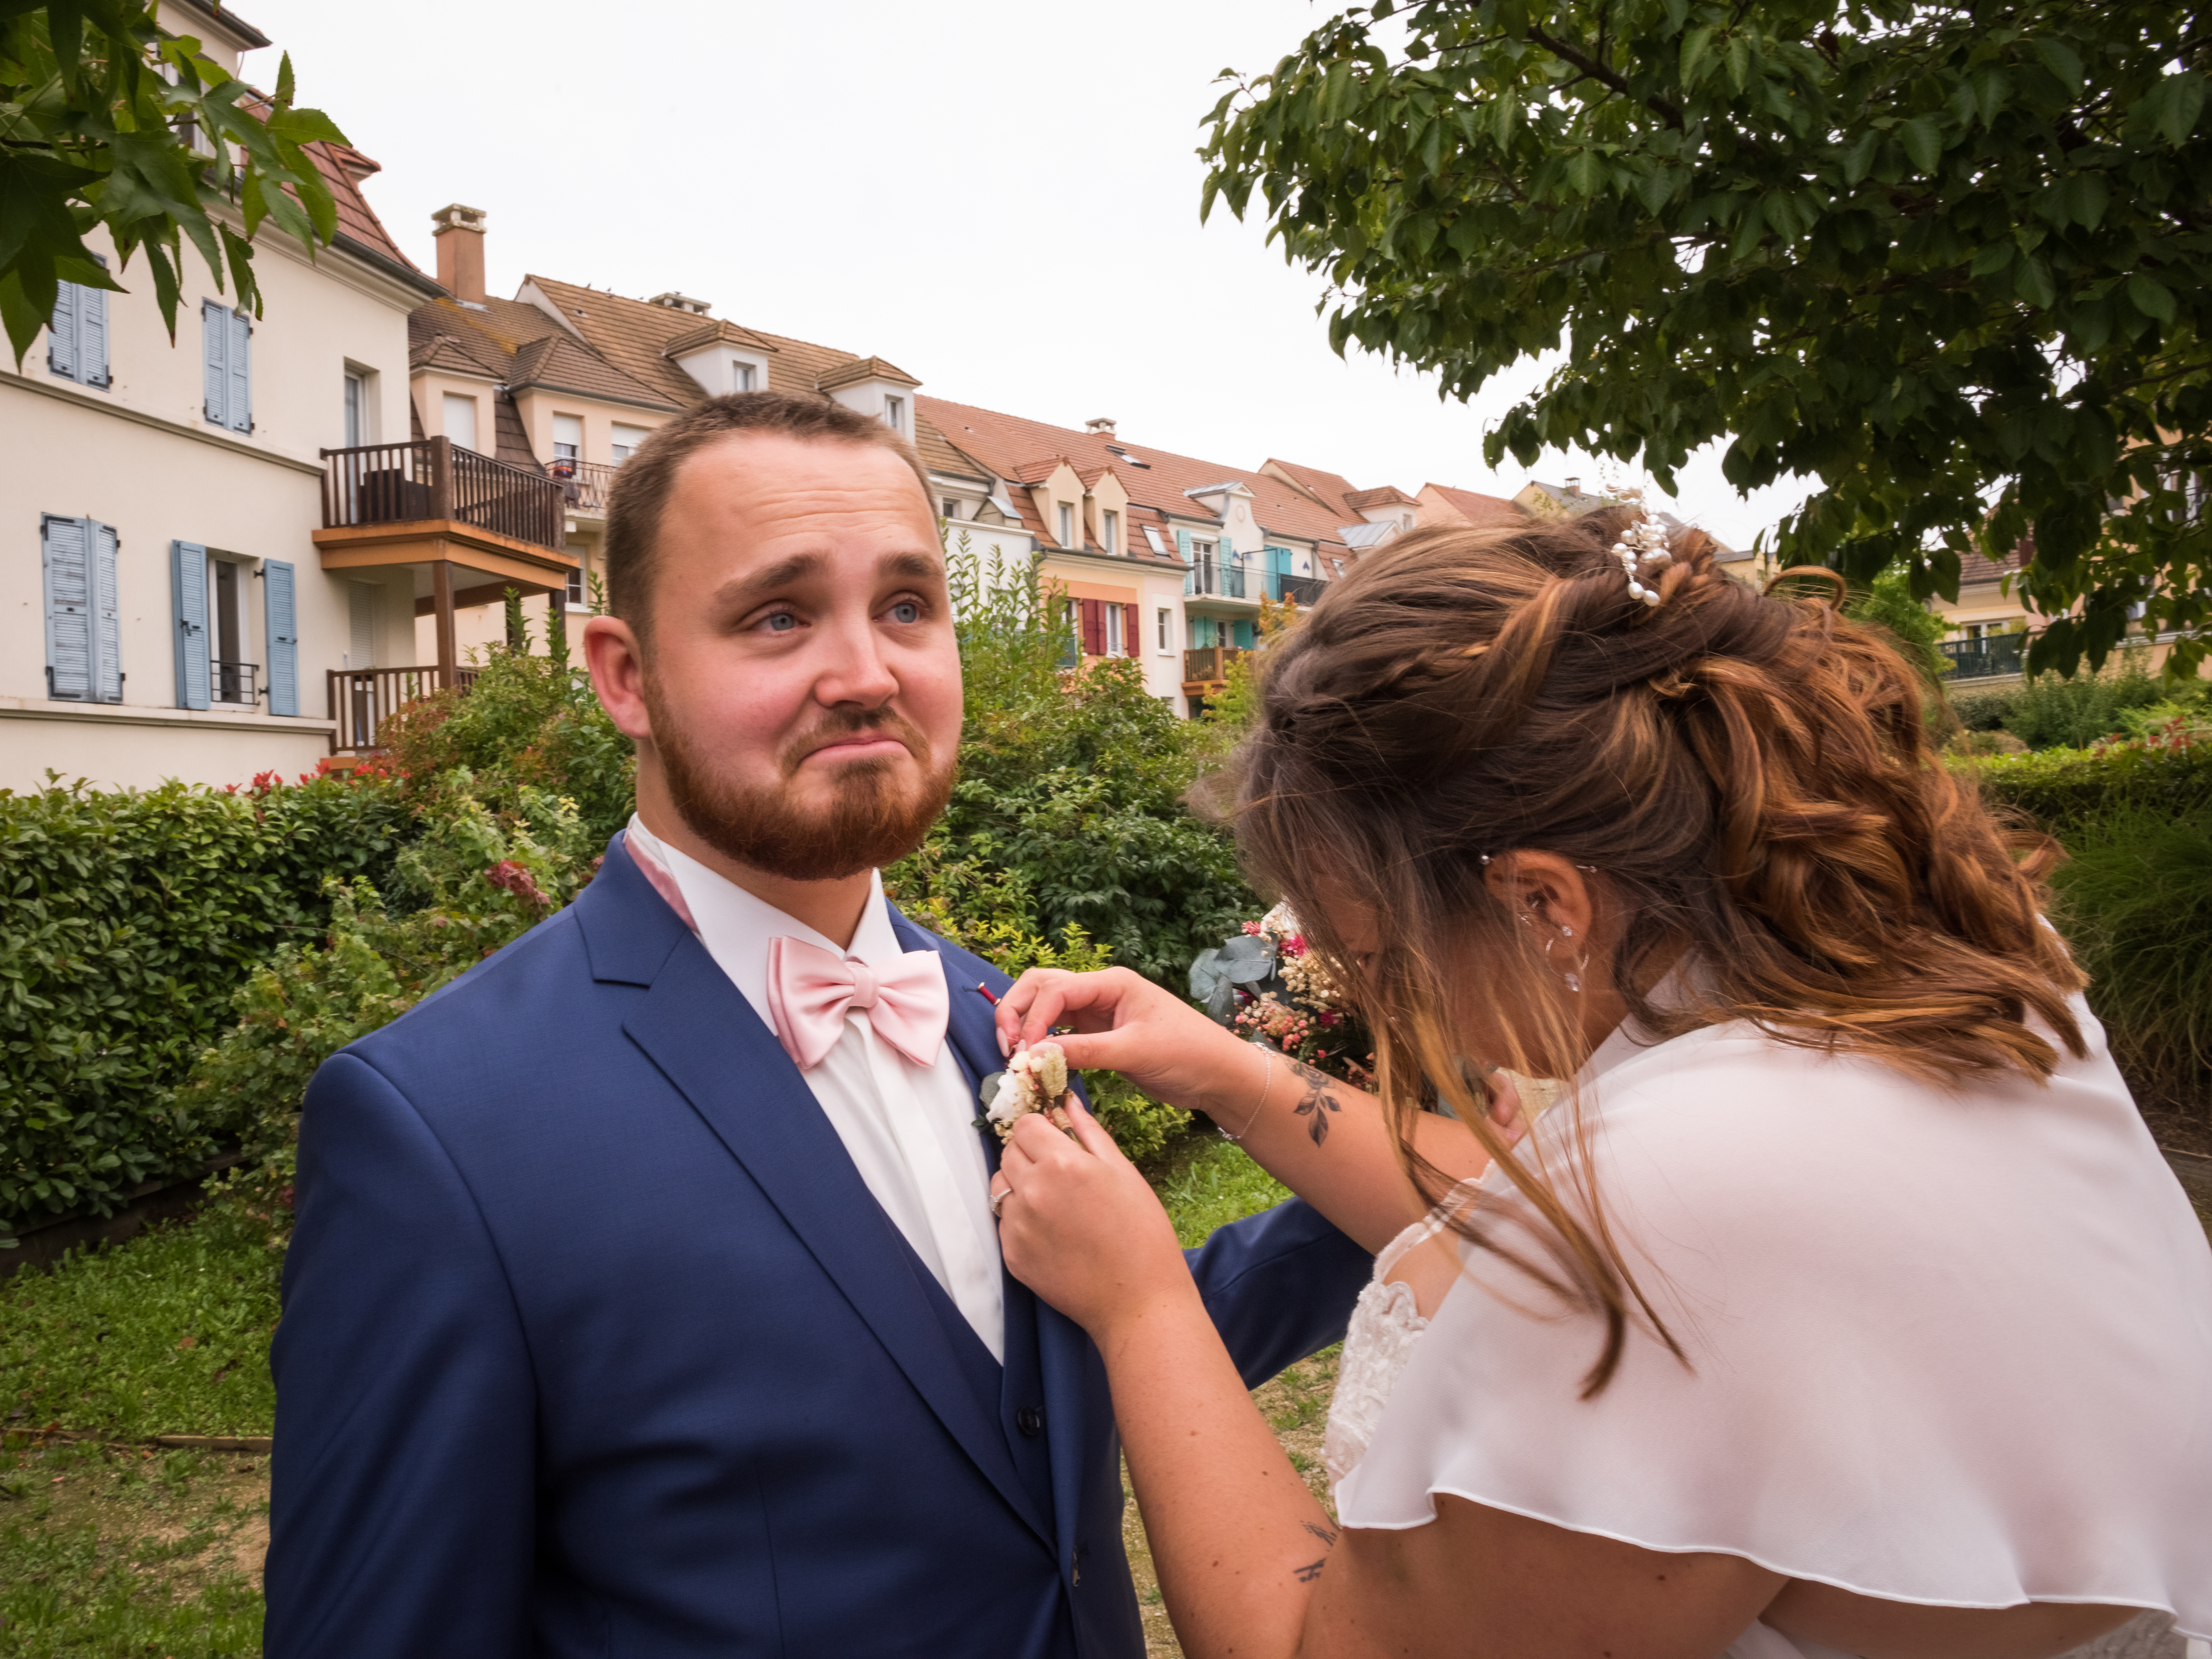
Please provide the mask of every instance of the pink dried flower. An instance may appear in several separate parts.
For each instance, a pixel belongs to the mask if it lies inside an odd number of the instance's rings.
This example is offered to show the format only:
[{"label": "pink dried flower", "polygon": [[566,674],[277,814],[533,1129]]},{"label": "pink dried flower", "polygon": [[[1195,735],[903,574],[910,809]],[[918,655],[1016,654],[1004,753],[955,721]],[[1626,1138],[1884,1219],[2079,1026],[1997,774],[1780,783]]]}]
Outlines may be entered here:
[{"label": "pink dried flower", "polygon": [[527,869],[512,860],[502,860],[489,866],[485,872],[485,878],[493,885],[512,893],[536,908],[545,908],[550,902]]}]

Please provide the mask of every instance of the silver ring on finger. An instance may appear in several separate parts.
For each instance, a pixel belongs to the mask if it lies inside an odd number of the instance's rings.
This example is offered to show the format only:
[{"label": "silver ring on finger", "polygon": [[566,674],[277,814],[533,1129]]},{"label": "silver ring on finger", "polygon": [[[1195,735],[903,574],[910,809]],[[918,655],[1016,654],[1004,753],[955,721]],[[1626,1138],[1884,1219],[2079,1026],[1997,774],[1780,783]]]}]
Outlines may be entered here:
[{"label": "silver ring on finger", "polygon": [[1014,1190],[1010,1182],[1006,1187],[993,1194],[989,1200],[990,1212],[994,1219],[1000,1218],[1002,1207],[1006,1200],[1012,1196]]}]

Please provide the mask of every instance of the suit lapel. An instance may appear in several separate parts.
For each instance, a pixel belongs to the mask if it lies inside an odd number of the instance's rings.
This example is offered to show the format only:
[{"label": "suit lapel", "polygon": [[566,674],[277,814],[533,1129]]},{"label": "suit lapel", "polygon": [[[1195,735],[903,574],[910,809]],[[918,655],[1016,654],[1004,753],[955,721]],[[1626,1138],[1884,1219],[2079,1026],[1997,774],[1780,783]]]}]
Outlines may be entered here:
[{"label": "suit lapel", "polygon": [[1020,1479],[999,1426],[969,1383],[915,1276],[926,1272],[869,1191],[807,1085],[775,1038],[700,943],[685,931],[623,1028],[682,1093],[757,1184],[943,1424],[1018,1515],[1049,1542],[1045,1521]]},{"label": "suit lapel", "polygon": [[[1054,1537],[1070,1547],[1078,1534],[1079,1512],[1085,1476],[1084,1417],[1087,1400],[1105,1401],[1103,1364],[1083,1328],[1046,1304],[1008,1274],[1006,1283],[1008,1384],[1012,1386],[1018,1350],[1012,1326],[1018,1318],[1028,1318],[1034,1338],[1020,1346],[1034,1351],[1037,1388],[1045,1408],[1045,1443],[1048,1461]],[[976,991],[945,943],[909,921],[893,907],[894,927],[908,949],[934,949],[943,956],[951,1000],[947,1035],[973,1085],[1000,1067],[993,1004]],[[988,1164],[996,1172],[1000,1148],[996,1135],[983,1131]],[[1060,1565],[1064,1573],[1072,1565],[1063,1547]],[[992,974],[1000,991],[1007,983],[1003,975]]]}]

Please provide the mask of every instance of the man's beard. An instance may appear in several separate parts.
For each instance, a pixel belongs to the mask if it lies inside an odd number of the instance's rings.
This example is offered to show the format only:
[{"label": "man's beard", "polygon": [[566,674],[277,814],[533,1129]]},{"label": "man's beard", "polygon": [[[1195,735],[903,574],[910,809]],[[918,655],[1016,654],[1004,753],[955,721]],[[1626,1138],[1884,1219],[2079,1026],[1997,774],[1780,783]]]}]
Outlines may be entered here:
[{"label": "man's beard", "polygon": [[[921,731],[889,709],[834,713],[777,757],[782,785],[766,787],[736,784],[716,774],[648,675],[644,690],[654,742],[674,809],[691,831],[721,854],[744,866],[791,881],[834,880],[894,862],[918,847],[950,799],[956,765],[934,765],[932,746]],[[844,763],[836,775],[834,799],[826,810],[809,811],[796,805],[790,785],[802,761],[830,738],[872,732],[903,742],[921,768],[922,777],[910,790],[900,788],[893,760]]]}]

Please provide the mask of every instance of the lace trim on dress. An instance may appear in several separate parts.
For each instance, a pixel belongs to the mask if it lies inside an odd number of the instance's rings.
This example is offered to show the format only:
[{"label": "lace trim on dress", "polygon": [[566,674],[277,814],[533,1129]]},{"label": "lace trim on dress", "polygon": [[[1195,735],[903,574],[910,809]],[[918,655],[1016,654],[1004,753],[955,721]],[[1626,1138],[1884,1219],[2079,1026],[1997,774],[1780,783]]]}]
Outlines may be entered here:
[{"label": "lace trim on dress", "polygon": [[1389,1278],[1406,1255],[1445,1229],[1449,1212],[1472,1198],[1472,1183],[1462,1182],[1424,1218],[1404,1230],[1378,1254],[1373,1277],[1356,1301],[1342,1348],[1334,1393],[1326,1422],[1323,1457],[1332,1491],[1347,1477],[1366,1452],[1397,1381],[1431,1321],[1419,1314],[1413,1288]]}]

